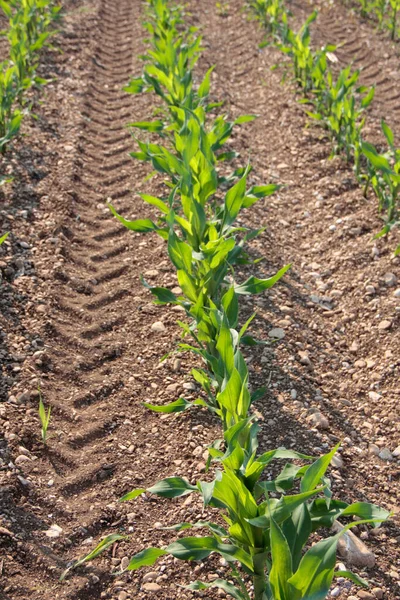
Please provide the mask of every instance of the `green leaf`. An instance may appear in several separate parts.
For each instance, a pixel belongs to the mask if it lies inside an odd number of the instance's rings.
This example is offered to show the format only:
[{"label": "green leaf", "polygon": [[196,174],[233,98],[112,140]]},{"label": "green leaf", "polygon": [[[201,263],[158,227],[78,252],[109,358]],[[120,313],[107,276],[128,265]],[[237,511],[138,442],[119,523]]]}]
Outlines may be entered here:
[{"label": "green leaf", "polygon": [[133,556],[126,570],[130,571],[134,571],[144,566],[152,566],[160,557],[169,553],[165,550],[161,549],[152,547],[144,550],[140,552]]},{"label": "green leaf", "polygon": [[209,95],[210,85],[210,78],[211,74],[215,67],[215,65],[208,70],[202,82],[199,87],[198,92],[197,94],[199,98],[204,98]]},{"label": "green leaf", "polygon": [[142,283],[157,299],[157,304],[169,304],[167,303],[175,304],[179,304],[178,299],[172,291],[167,288],[157,287],[152,286],[147,283],[145,279],[141,276],[140,278]]},{"label": "green leaf", "polygon": [[0,238],[0,245],[2,245],[4,241],[8,238],[9,234],[9,232],[6,233],[2,236]]},{"label": "green leaf", "polygon": [[213,552],[217,552],[229,562],[238,561],[252,572],[253,568],[253,564],[251,556],[243,550],[232,544],[226,544],[218,542],[214,537],[188,537],[172,543],[165,550],[180,560],[202,560],[207,557]]},{"label": "green leaf", "polygon": [[314,489],[320,484],[321,480],[329,466],[333,457],[336,453],[340,446],[339,442],[332,450],[332,451],[322,456],[316,460],[313,464],[309,466],[306,472],[301,481],[300,488],[300,492],[306,492]]},{"label": "green leaf", "polygon": [[382,129],[385,136],[390,147],[393,148],[394,146],[394,136],[393,132],[383,119],[382,118],[381,125]]},{"label": "green leaf", "polygon": [[236,600],[246,600],[246,596],[238,589],[232,584],[225,580],[221,579],[217,579],[210,583],[204,583],[200,581],[196,581],[184,587],[185,589],[194,590],[202,590],[206,589],[215,588],[221,589],[232,597]]},{"label": "green leaf", "polygon": [[147,491],[143,488],[138,488],[140,489],[135,489],[121,497],[119,500],[121,502],[132,500],[136,498]]},{"label": "green leaf", "polygon": [[159,208],[159,210],[165,214],[168,214],[170,209],[169,208],[163,201],[156,197],[146,194],[140,194],[140,196],[145,202],[158,208]]},{"label": "green leaf", "polygon": [[269,577],[269,581],[273,594],[274,600],[294,600],[293,589],[288,580],[293,576],[292,567],[292,556],[286,538],[277,523],[271,517],[271,523],[270,538],[271,546],[272,566]]},{"label": "green leaf", "polygon": [[243,115],[234,120],[234,125],[236,125],[241,124],[253,121],[257,118],[257,115]]},{"label": "green leaf", "polygon": [[252,295],[260,293],[272,287],[287,271],[291,266],[291,264],[288,264],[275,274],[274,276],[267,279],[259,279],[253,276],[252,276],[242,284],[235,286],[235,293],[242,295]]},{"label": "green leaf", "polygon": [[160,481],[150,488],[147,489],[148,492],[159,496],[169,498],[173,498],[183,496],[192,493],[193,491],[197,491],[197,487],[192,485],[186,480],[180,477],[170,477]]},{"label": "green leaf", "polygon": [[337,577],[343,577],[350,580],[351,581],[357,585],[367,588],[369,587],[369,585],[367,581],[356,574],[350,571],[335,571],[334,576]]},{"label": "green leaf", "polygon": [[128,124],[128,127],[136,128],[144,130],[151,132],[159,132],[163,130],[164,128],[164,124],[161,120],[157,120],[155,121],[149,121],[133,122]]},{"label": "green leaf", "polygon": [[104,538],[95,548],[95,549],[85,556],[74,562],[72,566],[71,566],[63,572],[60,578],[60,581],[64,580],[68,572],[87,562],[92,560],[98,556],[117,541],[127,539],[127,536],[122,535],[118,534],[113,534]]},{"label": "green leaf", "polygon": [[391,168],[388,160],[383,156],[378,154],[375,147],[373,145],[363,141],[362,146],[362,151],[365,156],[369,160],[373,167],[384,172],[385,173],[392,174],[393,172]]},{"label": "green leaf", "polygon": [[157,231],[159,228],[149,219],[140,219],[132,221],[126,220],[125,218],[118,214],[114,207],[109,203],[108,206],[113,215],[128,229],[133,231],[146,233],[144,232]]},{"label": "green leaf", "polygon": [[184,242],[179,239],[174,232],[171,232],[168,239],[168,252],[172,262],[178,270],[182,270],[186,273],[190,275],[192,272],[192,250],[190,246]]},{"label": "green leaf", "polygon": [[164,405],[155,405],[148,403],[143,403],[145,407],[154,412],[160,413],[164,413],[168,414],[185,411],[193,405],[189,402],[182,398],[180,398],[175,401]]}]

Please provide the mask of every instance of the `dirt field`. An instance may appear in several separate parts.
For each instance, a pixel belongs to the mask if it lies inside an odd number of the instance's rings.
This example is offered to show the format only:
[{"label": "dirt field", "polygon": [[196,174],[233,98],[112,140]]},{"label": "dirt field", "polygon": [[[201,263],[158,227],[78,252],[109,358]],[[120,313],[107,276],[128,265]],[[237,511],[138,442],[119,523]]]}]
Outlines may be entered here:
[{"label": "dirt field", "polygon": [[[194,566],[161,559],[155,568],[117,576],[128,557],[147,546],[163,544],[177,536],[159,527],[200,517],[203,509],[190,495],[185,501],[146,501],[118,504],[118,498],[131,489],[176,473],[194,480],[204,474],[206,446],[221,435],[219,424],[203,411],[166,418],[148,412],[141,403],[196,397],[189,374],[193,358],[173,356],[162,364],[158,360],[173,348],[180,336],[175,309],[154,306],[138,275],[170,288],[176,281],[162,240],[128,232],[113,219],[104,203],[109,197],[125,217],[151,216],[137,194],[159,192],[157,180],[145,181],[149,169],[127,156],[136,147],[125,124],[150,118],[155,107],[152,95],[130,96],[121,90],[133,75],[139,75],[145,35],[140,0],[67,0],[57,48],[43,56],[42,75],[54,79],[35,100],[36,120],[25,120],[23,137],[16,142],[14,153],[2,161],[2,168],[14,173],[14,182],[0,191],[0,232],[11,231],[10,242],[0,249],[0,535],[0,600],[76,600],[161,598],[167,600],[201,597],[180,587],[200,574],[205,580],[225,571],[217,560]],[[236,149],[254,164],[253,183],[280,182],[286,186],[245,214],[246,226],[268,228],[251,246],[252,255],[264,258],[255,274],[267,276],[289,261],[294,264],[284,281],[256,301],[257,315],[252,329],[264,340],[273,326],[283,328],[286,336],[275,345],[247,350],[254,385],[268,385],[268,395],[255,406],[262,416],[262,442],[266,450],[280,446],[318,454],[342,440],[341,456],[331,471],[334,494],[342,499],[371,501],[394,512],[394,517],[374,535],[357,532],[376,556],[376,567],[354,569],[371,582],[372,596],[341,582],[338,597],[400,599],[400,533],[398,516],[400,499],[400,442],[400,258],[392,258],[400,237],[395,231],[387,240],[371,240],[381,225],[374,196],[365,200],[349,166],[340,158],[330,159],[330,144],[319,129],[306,126],[307,120],[289,81],[281,84],[283,69],[270,70],[283,59],[274,47],[258,48],[263,33],[243,10],[243,0],[229,0],[228,16],[219,16],[214,0],[191,1],[191,21],[203,28],[205,50],[199,65],[199,74],[215,63],[213,90],[232,116],[254,112],[259,118],[242,126],[234,136]],[[400,49],[337,1],[333,7],[322,7],[312,31],[317,44],[342,43],[337,55],[342,66],[354,60],[366,85],[377,84],[377,93],[367,121],[367,138],[379,141],[380,118],[384,117],[398,135],[400,128]],[[132,533],[95,563],[77,570],[62,584],[57,580],[71,560],[87,553],[106,533]],[[40,384],[45,404],[53,406],[47,448],[42,447],[37,410]],[[295,22],[301,23],[312,8],[305,0],[290,3]],[[254,299],[243,309],[243,318],[254,309]],[[160,320],[165,328],[159,332],[150,327]],[[204,598],[220,598],[220,593],[201,593]]]}]

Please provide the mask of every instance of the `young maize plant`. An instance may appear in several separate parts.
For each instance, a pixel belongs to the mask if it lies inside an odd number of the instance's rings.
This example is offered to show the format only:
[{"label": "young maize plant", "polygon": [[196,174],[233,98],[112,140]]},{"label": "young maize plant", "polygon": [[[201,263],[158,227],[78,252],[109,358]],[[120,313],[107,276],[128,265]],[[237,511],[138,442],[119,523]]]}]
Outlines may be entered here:
[{"label": "young maize plant", "polygon": [[354,161],[356,174],[359,178],[360,170],[361,144],[361,132],[366,120],[362,115],[372,102],[375,92],[374,85],[370,88],[363,86],[355,87],[359,77],[359,70],[352,72],[350,66],[341,70],[335,82],[331,71],[327,70],[325,74],[325,85],[320,85],[319,90],[315,91],[313,103],[315,107],[315,112],[306,111],[309,116],[321,122],[329,131],[334,145],[333,152],[337,154],[344,152],[348,162]]},{"label": "young maize plant", "polygon": [[[333,499],[326,472],[337,448],[309,464],[311,457],[289,450],[273,450],[257,456],[257,426],[254,422],[251,431],[251,443],[248,449],[242,448],[239,442],[240,430],[248,426],[248,419],[238,423],[225,433],[225,453],[214,451],[222,470],[218,470],[213,481],[199,481],[194,485],[179,477],[170,477],[160,481],[148,489],[136,489],[124,496],[121,501],[133,500],[146,492],[160,497],[175,498],[189,494],[199,494],[205,506],[217,510],[226,523],[225,527],[211,521],[184,522],[165,529],[181,531],[191,528],[208,530],[208,535],[183,537],[163,548],[154,547],[143,550],[134,556],[127,567],[128,572],[152,565],[162,556],[171,555],[179,560],[201,561],[212,554],[218,554],[228,562],[230,569],[228,579],[218,579],[210,583],[196,581],[185,587],[191,590],[201,590],[214,587],[222,589],[231,597],[242,600],[302,600],[310,598],[326,599],[334,576],[345,577],[358,584],[367,586],[366,582],[349,571],[335,571],[337,545],[340,537],[352,527],[370,523],[376,525],[387,519],[388,513],[376,506],[362,502],[350,504]],[[338,533],[310,545],[314,532],[333,526],[338,518],[359,518],[345,525]],[[289,461],[275,479],[264,480],[263,472],[276,459],[301,459],[309,462],[302,466]],[[116,541],[126,537],[113,535],[106,538],[87,556],[75,563],[72,568],[94,558]]]},{"label": "young maize plant", "polygon": [[260,21],[268,33],[281,37],[280,33],[283,25],[285,23],[288,12],[285,5],[284,0],[248,0],[248,4],[255,14],[255,18]]},{"label": "young maize plant", "polygon": [[9,28],[3,33],[9,41],[9,58],[0,65],[0,152],[5,153],[9,141],[18,134],[23,117],[27,109],[22,110],[18,105],[22,105],[24,101],[24,92],[35,83],[41,84],[46,82],[35,75],[38,62],[38,54],[41,48],[46,44],[50,35],[49,26],[60,10],[60,6],[54,6],[51,0],[0,0],[0,6],[9,22]]},{"label": "young maize plant", "polygon": [[[370,184],[378,199],[380,211],[386,211],[385,225],[375,237],[381,237],[387,235],[393,227],[400,225],[400,149],[396,149],[394,142],[394,134],[388,125],[382,120],[382,129],[389,147],[386,153],[380,155],[377,150],[372,144],[365,142],[362,143],[362,151],[368,162],[368,173],[366,177],[365,194]],[[400,245],[395,251],[395,255],[400,255]]]},{"label": "young maize plant", "polygon": [[0,237],[0,246],[4,243],[7,238],[9,234],[9,232],[8,232],[4,234]]},{"label": "young maize plant", "polygon": [[365,18],[372,18],[377,20],[380,29],[385,28],[391,32],[391,38],[393,41],[398,33],[398,14],[400,10],[400,0],[359,0],[361,7],[361,16]]},{"label": "young maize plant", "polygon": [[[122,218],[111,205],[112,213],[130,230],[144,232],[154,231],[167,240],[170,259],[176,268],[178,281],[184,295],[177,297],[166,288],[150,288],[159,303],[178,304],[184,308],[192,324],[180,323],[184,333],[192,336],[198,347],[181,344],[181,350],[190,350],[201,356],[206,366],[205,371],[194,370],[193,375],[202,386],[207,399],[189,403],[182,398],[166,406],[146,406],[159,412],[178,412],[194,405],[206,405],[220,416],[226,429],[247,415],[252,397],[244,391],[248,378],[247,367],[238,346],[253,339],[245,335],[246,326],[239,332],[235,330],[238,320],[238,295],[259,293],[271,287],[286,271],[286,266],[273,277],[263,280],[251,277],[241,285],[232,285],[227,276],[233,276],[233,264],[250,262],[243,250],[244,243],[259,232],[247,232],[238,243],[237,233],[246,231],[233,225],[241,209],[249,207],[260,199],[273,193],[279,187],[274,185],[247,187],[247,179],[251,168],[239,169],[228,178],[218,174],[217,163],[231,157],[233,153],[220,153],[221,148],[231,135],[233,124],[220,117],[213,120],[209,127],[206,116],[211,70],[197,89],[193,89],[191,71],[182,73],[176,65],[188,65],[193,58],[192,49],[201,45],[191,38],[191,44],[176,44],[175,39],[185,39],[185,34],[176,32],[177,13],[164,10],[156,1],[154,14],[160,18],[151,21],[151,30],[156,38],[151,47],[161,49],[151,53],[158,66],[156,71],[147,63],[141,80],[136,79],[127,90],[135,92],[151,88],[169,105],[165,121],[135,123],[130,125],[150,131],[161,133],[167,145],[139,142],[140,152],[131,154],[136,158],[151,162],[155,170],[170,178],[170,192],[166,200],[142,194],[143,200],[156,207],[161,214],[157,224],[147,218],[131,221]],[[174,55],[168,51],[169,45],[175,50],[179,45],[179,51],[171,65],[163,62],[164,56]],[[227,398],[232,387],[240,389],[237,396]],[[237,119],[235,123],[247,121],[255,117],[247,116]],[[223,186],[228,188],[222,199],[220,188]],[[169,26],[166,16],[171,15],[173,25]]]},{"label": "young maize plant", "polygon": [[329,45],[315,52],[311,49],[311,42],[310,25],[317,17],[317,11],[314,11],[306,20],[297,34],[287,25],[287,19],[286,14],[283,19],[287,26],[281,29],[282,34],[281,39],[277,41],[277,47],[290,58],[290,65],[293,69],[295,81],[306,95],[314,90],[315,81],[314,72],[320,72],[321,68],[320,63],[326,64],[326,54],[335,50],[336,46]]},{"label": "young maize plant", "polygon": [[18,132],[22,123],[23,114],[20,109],[16,107],[16,100],[20,92],[18,73],[15,66],[10,66],[10,62],[6,61],[0,64],[0,152],[4,154],[10,141]]}]

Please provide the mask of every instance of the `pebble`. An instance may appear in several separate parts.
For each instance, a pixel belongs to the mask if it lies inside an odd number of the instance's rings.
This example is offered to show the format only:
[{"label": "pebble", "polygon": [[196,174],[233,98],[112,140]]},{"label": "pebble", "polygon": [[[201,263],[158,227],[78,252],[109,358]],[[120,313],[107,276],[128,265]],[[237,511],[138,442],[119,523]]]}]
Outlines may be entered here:
[{"label": "pebble", "polygon": [[375,287],[371,285],[367,285],[365,288],[366,293],[369,295],[375,295]]},{"label": "pebble", "polygon": [[390,329],[392,322],[389,320],[384,320],[380,322],[378,326],[378,329],[382,331]]},{"label": "pebble", "polygon": [[62,528],[55,524],[54,524],[45,532],[46,536],[51,538],[55,538],[59,537],[63,530],[62,529]]},{"label": "pebble", "polygon": [[291,398],[294,400],[298,399],[297,398],[297,394],[298,395],[296,390],[295,389],[291,389],[290,394],[291,394]]},{"label": "pebble", "polygon": [[390,461],[393,460],[393,456],[391,452],[388,448],[383,448],[379,453],[378,457],[379,456],[382,460]]},{"label": "pebble", "polygon": [[378,600],[382,600],[384,596],[383,590],[380,588],[375,588],[377,587],[373,588],[371,590],[373,594]]},{"label": "pebble", "polygon": [[19,455],[15,460],[15,464],[18,466],[31,462],[31,458],[25,455]]},{"label": "pebble", "polygon": [[374,401],[379,401],[381,399],[381,395],[379,393],[372,391],[371,390],[368,394],[369,398]]},{"label": "pebble", "polygon": [[166,329],[164,323],[160,322],[162,321],[156,321],[158,322],[154,322],[151,326],[151,330],[157,332],[164,332]]},{"label": "pebble", "polygon": [[369,454],[375,455],[378,456],[380,451],[379,447],[376,445],[372,443],[370,445],[369,443],[368,450]]},{"label": "pebble", "polygon": [[396,285],[397,281],[397,277],[392,273],[386,273],[384,276],[384,281],[387,286],[392,287]]},{"label": "pebble", "polygon": [[392,453],[395,458],[396,456],[396,458],[400,456],[400,446],[399,446],[392,452],[394,453]]},{"label": "pebble", "polygon": [[189,391],[193,391],[196,390],[196,386],[195,384],[190,382],[187,382],[183,384],[182,388]]},{"label": "pebble", "polygon": [[335,587],[331,592],[331,597],[338,597],[340,595],[341,591],[340,587]]},{"label": "pebble", "polygon": [[150,572],[146,574],[145,574],[143,578],[143,582],[146,583],[156,580],[159,574],[156,572]]},{"label": "pebble", "polygon": [[181,367],[181,360],[178,358],[174,360],[173,367],[173,371],[179,371]]},{"label": "pebble", "polygon": [[331,464],[333,467],[338,468],[338,469],[343,468],[343,460],[340,455],[336,454],[332,459]]},{"label": "pebble", "polygon": [[161,590],[162,589],[161,586],[156,583],[146,583],[142,585],[144,591],[153,592],[157,592]]},{"label": "pebble", "polygon": [[321,413],[320,412],[316,412],[311,415],[310,414],[309,421],[318,429],[328,429],[329,427],[329,422],[327,418]]},{"label": "pebble", "polygon": [[400,288],[398,288],[394,293],[394,295],[396,298],[400,298]]},{"label": "pebble", "polygon": [[128,595],[125,591],[121,591],[118,596],[118,600],[126,600],[128,599]]},{"label": "pebble", "polygon": [[130,561],[128,557],[126,556],[121,559],[121,569],[124,570],[128,567]]},{"label": "pebble", "polygon": [[25,249],[29,249],[31,248],[30,244],[24,241],[21,241],[20,244],[21,248]]},{"label": "pebble", "polygon": [[375,596],[370,592],[366,590],[360,590],[357,595],[358,595],[358,598],[360,598],[364,600],[375,600]]},{"label": "pebble", "polygon": [[17,398],[18,405],[19,404],[25,404],[30,400],[30,396],[29,392],[22,392]]},{"label": "pebble", "polygon": [[283,329],[279,328],[272,328],[268,333],[268,335],[270,338],[279,339],[279,340],[284,338],[285,336],[285,332]]},{"label": "pebble", "polygon": [[311,365],[311,361],[309,357],[307,352],[301,351],[299,351],[298,356],[299,354],[300,362],[301,364],[309,366]]}]

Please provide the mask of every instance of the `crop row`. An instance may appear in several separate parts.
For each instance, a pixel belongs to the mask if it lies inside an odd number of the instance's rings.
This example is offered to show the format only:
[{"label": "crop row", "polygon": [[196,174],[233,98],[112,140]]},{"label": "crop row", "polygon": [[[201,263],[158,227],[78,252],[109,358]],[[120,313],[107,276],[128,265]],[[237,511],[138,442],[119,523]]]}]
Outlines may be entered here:
[{"label": "crop row", "polygon": [[361,15],[365,18],[369,18],[376,21],[380,30],[385,29],[390,30],[391,38],[394,41],[399,34],[398,15],[400,11],[400,0],[357,0]]},{"label": "crop row", "polygon": [[[132,231],[157,234],[165,240],[171,262],[175,268],[181,293],[177,295],[167,288],[148,286],[157,304],[173,304],[183,308],[187,318],[179,324],[187,341],[178,345],[181,352],[192,352],[202,365],[191,372],[203,393],[192,403],[181,397],[167,405],[145,405],[152,411],[168,413],[205,407],[221,419],[224,437],[210,446],[207,479],[192,483],[182,477],[168,477],[147,488],[136,489],[125,494],[121,501],[139,500],[144,493],[173,498],[197,493],[217,520],[177,524],[172,529],[182,531],[192,528],[206,531],[207,535],[181,537],[166,547],[146,548],[131,558],[127,571],[154,564],[158,558],[169,554],[180,560],[202,560],[215,552],[226,560],[230,569],[228,578],[207,582],[195,581],[186,587],[192,590],[220,588],[233,598],[244,600],[296,600],[327,597],[334,575],[348,578],[363,585],[367,584],[353,573],[335,571],[337,543],[341,535],[353,526],[368,523],[376,525],[387,518],[388,513],[369,503],[357,502],[349,505],[333,498],[326,472],[338,447],[316,459],[296,451],[280,449],[259,452],[258,447],[258,423],[251,406],[264,392],[251,391],[248,368],[241,350],[243,345],[258,343],[247,332],[253,317],[239,327],[239,303],[241,296],[262,293],[276,283],[288,269],[289,264],[267,280],[252,276],[242,283],[237,281],[237,265],[252,264],[244,244],[259,233],[234,225],[239,213],[275,191],[276,185],[250,186],[248,182],[251,165],[234,168],[231,164],[239,155],[225,147],[234,127],[255,118],[247,115],[230,122],[225,115],[215,116],[222,103],[209,101],[212,67],[200,83],[196,82],[195,66],[201,53],[201,39],[196,28],[185,26],[185,10],[164,0],[148,0],[146,28],[150,37],[142,75],[132,80],[126,90],[131,93],[152,92],[162,101],[156,119],[131,124],[132,128],[147,132],[148,140],[137,138],[138,151],[131,153],[135,159],[149,163],[164,180],[164,198],[141,194],[142,199],[158,211],[158,219],[125,220],[111,205],[110,210],[122,224]],[[314,533],[331,526],[340,517],[353,519],[340,532],[310,545],[310,538]],[[75,562],[68,571],[94,558],[124,536],[116,534],[107,537],[89,554]],[[285,459],[275,479],[265,479],[265,469],[278,459]]]},{"label": "crop row", "polygon": [[[52,34],[50,26],[60,11],[60,6],[54,4],[53,0],[0,0],[0,7],[8,21],[8,28],[1,33],[8,40],[8,57],[0,65],[0,152],[4,154],[10,142],[19,132],[23,118],[31,110],[26,97],[26,91],[34,85],[43,85],[47,81],[37,76],[37,70],[40,50],[49,43],[49,39]],[[8,180],[3,174],[0,178],[0,184]]]},{"label": "crop row", "polygon": [[[376,237],[386,236],[392,228],[400,225],[400,149],[395,147],[393,132],[383,119],[381,124],[383,133],[387,142],[387,150],[381,154],[371,143],[364,140],[362,135],[365,122],[365,112],[373,100],[375,91],[373,86],[368,88],[359,84],[360,71],[348,66],[336,73],[334,66],[337,62],[335,54],[336,46],[330,44],[314,51],[312,44],[310,26],[317,17],[316,10],[309,16],[296,34],[289,25],[290,13],[283,0],[247,0],[255,17],[267,31],[267,41],[260,45],[264,46],[272,41],[289,59],[288,65],[303,96],[301,102],[308,107],[306,112],[310,119],[324,127],[332,141],[332,154],[343,154],[348,162],[353,164],[355,176],[362,187],[366,197],[370,186],[378,199],[379,211],[384,214],[384,225]],[[400,245],[395,250],[395,254],[400,254]]]}]

